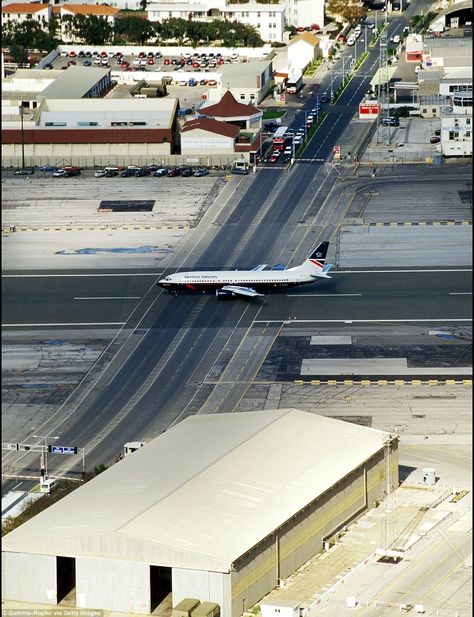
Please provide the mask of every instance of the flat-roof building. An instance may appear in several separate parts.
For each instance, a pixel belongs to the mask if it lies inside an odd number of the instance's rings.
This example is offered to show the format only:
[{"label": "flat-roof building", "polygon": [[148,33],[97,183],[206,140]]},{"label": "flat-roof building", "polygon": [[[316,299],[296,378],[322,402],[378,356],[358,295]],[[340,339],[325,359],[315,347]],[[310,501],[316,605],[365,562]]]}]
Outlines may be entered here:
[{"label": "flat-roof building", "polygon": [[2,538],[4,608],[9,600],[55,605],[75,588],[76,606],[149,615],[170,593],[175,607],[186,597],[219,604],[222,617],[238,617],[321,549],[324,542],[398,485],[397,437],[388,433],[292,409],[191,416]]}]

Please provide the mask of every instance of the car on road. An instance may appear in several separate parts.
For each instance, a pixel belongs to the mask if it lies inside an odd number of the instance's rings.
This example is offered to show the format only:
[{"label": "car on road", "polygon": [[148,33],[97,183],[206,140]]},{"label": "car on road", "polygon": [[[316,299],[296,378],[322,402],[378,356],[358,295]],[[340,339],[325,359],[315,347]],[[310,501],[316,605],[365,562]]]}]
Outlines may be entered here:
[{"label": "car on road", "polygon": [[319,97],[319,102],[325,104],[323,103],[328,103],[330,99],[329,95],[325,92],[323,92]]},{"label": "car on road", "polygon": [[400,122],[398,118],[394,116],[390,116],[387,120],[387,118],[382,118],[381,122],[383,126],[393,126],[397,127],[400,126]]},{"label": "car on road", "polygon": [[34,168],[20,168],[16,170],[15,169],[14,175],[21,176],[29,176],[34,174]]},{"label": "car on road", "polygon": [[58,168],[59,167],[52,165],[46,164],[39,167],[39,170],[43,172],[53,172],[57,170]]},{"label": "car on road", "polygon": [[395,35],[390,39],[392,43],[399,44],[400,42],[400,37],[399,35]]},{"label": "car on road", "polygon": [[432,144],[436,144],[440,142],[441,140],[440,136],[437,136],[435,135],[430,138],[430,143]]},{"label": "car on road", "polygon": [[231,169],[231,173],[235,175],[248,175],[249,173],[250,172],[246,169],[238,167]]},{"label": "car on road", "polygon": [[353,46],[355,44],[356,40],[357,39],[353,36],[350,36],[347,40],[347,45],[349,46]]},{"label": "car on road", "polygon": [[209,175],[209,171],[206,169],[199,169],[195,171],[193,175],[196,177],[201,177],[207,175]]}]

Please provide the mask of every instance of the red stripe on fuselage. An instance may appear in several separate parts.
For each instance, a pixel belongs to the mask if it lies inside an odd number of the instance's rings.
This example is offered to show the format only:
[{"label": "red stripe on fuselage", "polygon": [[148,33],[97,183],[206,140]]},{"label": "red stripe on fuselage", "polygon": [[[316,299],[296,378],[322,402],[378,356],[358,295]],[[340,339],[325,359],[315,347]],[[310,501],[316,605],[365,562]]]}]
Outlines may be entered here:
[{"label": "red stripe on fuselage", "polygon": [[323,268],[323,264],[322,264],[319,262],[313,259],[310,259],[309,261],[318,267]]}]

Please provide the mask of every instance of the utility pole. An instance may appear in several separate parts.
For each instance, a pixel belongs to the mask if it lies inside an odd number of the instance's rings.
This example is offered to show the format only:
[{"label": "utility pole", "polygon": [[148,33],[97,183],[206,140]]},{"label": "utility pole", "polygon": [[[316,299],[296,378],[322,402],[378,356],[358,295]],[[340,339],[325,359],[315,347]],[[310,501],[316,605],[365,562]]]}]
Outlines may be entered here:
[{"label": "utility pole", "polygon": [[44,447],[42,448],[40,460],[41,477],[45,479],[48,477],[47,468],[47,459],[48,445],[47,443],[48,439],[58,439],[60,436],[44,436],[35,434],[33,437],[44,439]]},{"label": "utility pole", "polygon": [[25,166],[24,144],[24,134],[23,113],[23,108],[21,104],[20,107],[20,112],[21,132],[21,148],[22,162],[21,167],[24,168]]},{"label": "utility pole", "polygon": [[[381,143],[383,137],[386,145],[390,145],[390,127],[389,120],[390,116],[389,97],[389,82],[388,59],[388,44],[386,27],[380,35],[379,44],[379,103],[381,107],[381,111],[379,116],[377,128],[377,143]],[[387,14],[385,14],[385,21],[387,21]]]}]

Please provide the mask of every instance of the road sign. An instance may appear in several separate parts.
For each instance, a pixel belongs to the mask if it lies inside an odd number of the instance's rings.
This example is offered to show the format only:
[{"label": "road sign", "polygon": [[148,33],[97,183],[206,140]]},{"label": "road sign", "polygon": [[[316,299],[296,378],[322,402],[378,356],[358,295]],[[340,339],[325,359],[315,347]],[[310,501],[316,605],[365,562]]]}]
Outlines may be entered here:
[{"label": "road sign", "polygon": [[3,443],[2,445],[2,449],[7,450],[18,450],[19,448],[19,444],[17,443]]},{"label": "road sign", "polygon": [[50,453],[63,454],[77,454],[77,447],[71,447],[57,446],[49,445],[48,449]]},{"label": "road sign", "polygon": [[333,149],[333,154],[336,155],[340,155],[340,146],[334,146]]}]

